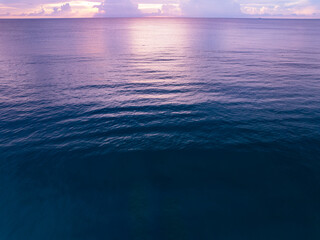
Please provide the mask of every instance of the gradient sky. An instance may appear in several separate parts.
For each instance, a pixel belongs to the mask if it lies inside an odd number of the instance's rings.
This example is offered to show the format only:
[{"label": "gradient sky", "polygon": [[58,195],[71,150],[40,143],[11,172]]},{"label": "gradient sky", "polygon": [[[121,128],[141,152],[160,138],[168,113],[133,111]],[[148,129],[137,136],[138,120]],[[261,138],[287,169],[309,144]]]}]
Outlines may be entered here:
[{"label": "gradient sky", "polygon": [[4,18],[29,17],[33,18],[38,17],[127,17],[150,16],[172,16],[195,17],[275,17],[298,18],[320,18],[320,0],[71,0],[67,1],[59,0],[0,0],[0,18]]}]

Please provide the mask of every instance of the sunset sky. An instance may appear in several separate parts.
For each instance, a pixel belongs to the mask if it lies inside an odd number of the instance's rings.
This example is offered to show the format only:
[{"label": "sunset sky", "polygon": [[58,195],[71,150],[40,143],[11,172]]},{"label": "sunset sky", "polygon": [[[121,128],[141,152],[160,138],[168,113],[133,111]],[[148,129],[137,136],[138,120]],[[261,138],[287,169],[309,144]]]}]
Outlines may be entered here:
[{"label": "sunset sky", "polygon": [[151,16],[159,17],[164,16],[199,17],[275,17],[298,18],[320,18],[320,0],[107,0],[103,1],[99,0],[72,0],[68,1],[54,0],[0,0],[0,18],[18,18],[59,17],[128,17]]}]

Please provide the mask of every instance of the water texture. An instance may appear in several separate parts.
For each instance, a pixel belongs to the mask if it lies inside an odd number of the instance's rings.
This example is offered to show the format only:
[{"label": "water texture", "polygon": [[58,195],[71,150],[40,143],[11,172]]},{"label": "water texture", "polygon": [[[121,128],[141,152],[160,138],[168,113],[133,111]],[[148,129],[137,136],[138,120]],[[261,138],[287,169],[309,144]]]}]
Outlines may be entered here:
[{"label": "water texture", "polygon": [[206,19],[173,19],[167,18],[129,19],[116,19],[0,20],[0,239],[245,239],[319,239],[320,234],[320,20]]}]

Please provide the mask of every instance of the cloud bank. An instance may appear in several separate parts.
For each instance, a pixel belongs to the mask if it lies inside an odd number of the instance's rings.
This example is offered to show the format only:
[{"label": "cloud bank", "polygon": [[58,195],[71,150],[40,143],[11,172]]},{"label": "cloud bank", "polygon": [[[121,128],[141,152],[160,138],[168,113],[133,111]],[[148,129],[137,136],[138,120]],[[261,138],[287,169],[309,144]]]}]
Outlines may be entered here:
[{"label": "cloud bank", "polygon": [[[160,10],[151,15],[160,15],[170,16],[175,15],[179,12],[181,16],[190,17],[238,17],[242,15],[240,4],[232,0],[189,0],[184,1],[159,1],[163,4]],[[140,10],[137,3],[130,0],[106,0],[100,5],[96,7],[100,10],[97,16],[115,17],[138,16],[144,16],[149,14],[144,12]],[[154,3],[158,3],[160,2],[149,0],[150,5]],[[176,5],[178,5],[180,9],[178,12]]]},{"label": "cloud bank", "polygon": [[65,2],[64,0],[0,0],[0,17],[58,17],[132,17],[155,16],[171,16],[194,17],[289,17],[303,17],[320,18],[320,0],[70,0]]},{"label": "cloud bank", "polygon": [[320,17],[320,0],[276,0],[278,1],[272,0],[262,0],[259,2],[255,0],[240,0],[242,8],[242,12],[243,12],[249,16],[266,16],[273,17],[271,16],[288,17],[297,17],[299,16],[304,17],[312,17],[312,16],[316,17]]},{"label": "cloud bank", "polygon": [[49,12],[47,11],[43,8],[40,10],[29,13],[24,13],[20,14],[20,16],[29,17],[67,17],[71,15],[72,14],[72,10],[70,4],[68,3],[64,4],[63,4],[59,7],[53,7],[52,11]]}]

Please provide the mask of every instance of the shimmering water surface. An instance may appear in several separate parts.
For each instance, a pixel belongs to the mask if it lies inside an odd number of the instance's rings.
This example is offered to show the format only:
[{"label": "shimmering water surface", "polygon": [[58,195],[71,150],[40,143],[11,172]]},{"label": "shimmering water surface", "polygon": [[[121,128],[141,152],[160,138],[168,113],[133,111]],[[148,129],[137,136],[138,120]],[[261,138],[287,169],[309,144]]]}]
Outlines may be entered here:
[{"label": "shimmering water surface", "polygon": [[320,239],[320,20],[162,19],[80,19],[34,20],[0,20],[0,239],[55,239],[267,239]]}]

